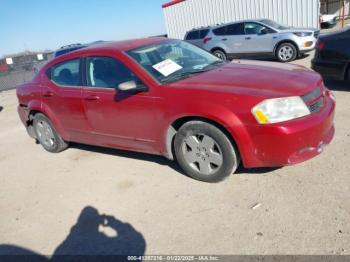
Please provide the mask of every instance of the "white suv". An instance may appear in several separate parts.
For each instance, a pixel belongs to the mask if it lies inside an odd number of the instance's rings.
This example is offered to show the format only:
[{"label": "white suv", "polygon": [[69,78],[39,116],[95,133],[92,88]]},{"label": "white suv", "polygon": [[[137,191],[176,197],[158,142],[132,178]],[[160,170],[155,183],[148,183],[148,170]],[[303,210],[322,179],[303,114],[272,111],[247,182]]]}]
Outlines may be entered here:
[{"label": "white suv", "polygon": [[194,29],[186,33],[185,40],[191,43],[201,47],[211,52],[218,57],[224,60],[234,58],[275,56],[280,62],[289,62],[294,60],[300,55],[307,52],[312,51],[315,47],[320,31],[316,29],[295,28],[291,27],[283,26],[271,20],[265,19],[259,20],[248,20],[208,27],[206,28]]}]

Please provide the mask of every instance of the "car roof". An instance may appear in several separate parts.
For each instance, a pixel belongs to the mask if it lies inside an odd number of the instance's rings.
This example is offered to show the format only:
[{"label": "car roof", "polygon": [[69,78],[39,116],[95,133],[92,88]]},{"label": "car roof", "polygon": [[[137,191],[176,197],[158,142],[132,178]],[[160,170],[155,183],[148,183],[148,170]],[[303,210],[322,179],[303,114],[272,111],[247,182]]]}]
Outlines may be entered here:
[{"label": "car roof", "polygon": [[249,22],[254,22],[263,23],[264,20],[269,20],[267,19],[248,19],[244,20],[241,20],[235,21],[224,23],[212,25],[200,27],[198,28],[194,28],[188,31],[187,33],[194,31],[201,30],[210,29],[214,29],[229,25],[238,23]]},{"label": "car roof", "polygon": [[148,45],[156,44],[162,42],[166,40],[169,40],[169,38],[163,37],[149,37],[151,38],[134,39],[119,41],[107,41],[88,46],[84,48],[77,50],[77,52],[81,51],[96,50],[96,49],[113,50],[122,51],[120,52],[126,51]]}]

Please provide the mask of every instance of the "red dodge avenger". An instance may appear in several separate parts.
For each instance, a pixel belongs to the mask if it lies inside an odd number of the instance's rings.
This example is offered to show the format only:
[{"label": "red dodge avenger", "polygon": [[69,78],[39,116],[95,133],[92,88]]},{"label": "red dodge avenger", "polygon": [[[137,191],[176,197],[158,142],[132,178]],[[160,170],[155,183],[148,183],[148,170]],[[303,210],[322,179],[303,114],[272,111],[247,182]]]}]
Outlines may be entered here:
[{"label": "red dodge avenger", "polygon": [[40,142],[47,151],[56,153],[66,149],[70,142],[74,142],[162,155],[170,159],[175,159],[186,174],[201,181],[212,182],[221,180],[234,172],[242,161],[243,167],[277,167],[299,163],[320,154],[334,136],[334,127],[333,123],[335,100],[332,94],[324,85],[320,75],[300,66],[247,61],[226,63],[207,52],[186,42],[162,38],[150,38],[138,40],[99,43],[58,57],[48,62],[30,82],[16,87],[19,101],[19,115],[29,134]]}]

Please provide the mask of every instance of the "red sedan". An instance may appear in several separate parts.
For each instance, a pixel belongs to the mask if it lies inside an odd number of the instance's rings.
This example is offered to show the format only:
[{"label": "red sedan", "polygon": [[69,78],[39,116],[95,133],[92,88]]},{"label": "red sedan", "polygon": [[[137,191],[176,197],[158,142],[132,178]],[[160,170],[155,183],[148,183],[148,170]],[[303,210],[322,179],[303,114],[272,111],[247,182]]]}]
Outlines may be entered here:
[{"label": "red sedan", "polygon": [[38,140],[48,152],[60,152],[68,147],[69,141],[161,155],[177,161],[187,175],[199,180],[213,182],[221,180],[235,171],[241,160],[245,168],[281,166],[294,164],[310,159],[323,151],[325,145],[330,143],[334,135],[333,121],[335,105],[335,98],[324,85],[320,75],[300,66],[246,61],[226,63],[203,50],[185,42],[161,38],[151,38],[139,40],[101,43],[60,56],[47,63],[32,81],[17,87],[19,103],[18,112],[23,123],[32,137]]}]

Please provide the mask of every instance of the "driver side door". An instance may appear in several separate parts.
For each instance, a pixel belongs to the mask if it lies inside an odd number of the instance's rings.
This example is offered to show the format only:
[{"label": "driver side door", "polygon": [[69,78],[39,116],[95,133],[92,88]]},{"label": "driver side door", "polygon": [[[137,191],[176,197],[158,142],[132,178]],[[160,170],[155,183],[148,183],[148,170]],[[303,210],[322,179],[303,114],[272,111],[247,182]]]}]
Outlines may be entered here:
[{"label": "driver side door", "polygon": [[156,152],[156,134],[155,130],[158,113],[156,106],[157,98],[149,87],[147,92],[135,93],[117,90],[118,85],[130,81],[134,81],[140,84],[144,84],[132,71],[115,57],[103,56],[92,56],[84,59],[85,63],[86,83],[82,92],[82,96],[86,117],[89,123],[91,129],[91,133],[96,143],[104,146],[121,148],[144,152]]}]

